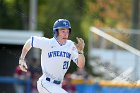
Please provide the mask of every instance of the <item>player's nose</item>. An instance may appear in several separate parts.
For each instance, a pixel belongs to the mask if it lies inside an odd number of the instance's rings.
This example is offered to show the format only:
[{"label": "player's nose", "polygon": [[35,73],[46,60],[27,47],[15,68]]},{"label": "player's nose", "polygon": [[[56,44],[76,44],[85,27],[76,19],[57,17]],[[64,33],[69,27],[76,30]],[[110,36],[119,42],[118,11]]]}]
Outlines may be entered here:
[{"label": "player's nose", "polygon": [[69,32],[64,32],[64,35],[67,36],[69,35]]}]

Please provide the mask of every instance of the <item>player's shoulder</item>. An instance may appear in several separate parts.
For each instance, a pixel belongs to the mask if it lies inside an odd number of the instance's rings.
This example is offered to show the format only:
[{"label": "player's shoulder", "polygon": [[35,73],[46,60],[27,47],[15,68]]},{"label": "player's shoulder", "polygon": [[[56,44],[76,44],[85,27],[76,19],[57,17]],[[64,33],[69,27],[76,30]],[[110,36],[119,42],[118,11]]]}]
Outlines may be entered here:
[{"label": "player's shoulder", "polygon": [[33,36],[33,38],[43,40],[51,40],[49,38],[38,36]]},{"label": "player's shoulder", "polygon": [[74,42],[71,40],[67,40],[67,44],[73,46],[74,46]]},{"label": "player's shoulder", "polygon": [[47,44],[48,45],[49,44],[51,39],[45,37],[35,36],[33,37],[36,42],[39,42],[45,45]]},{"label": "player's shoulder", "polygon": [[68,43],[75,43],[71,40],[67,40]]}]

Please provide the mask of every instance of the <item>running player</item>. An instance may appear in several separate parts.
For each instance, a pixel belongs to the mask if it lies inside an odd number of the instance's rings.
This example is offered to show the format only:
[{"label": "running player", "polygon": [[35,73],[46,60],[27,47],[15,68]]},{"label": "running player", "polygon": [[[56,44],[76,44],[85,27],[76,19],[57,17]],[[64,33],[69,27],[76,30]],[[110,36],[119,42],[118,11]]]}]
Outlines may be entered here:
[{"label": "running player", "polygon": [[70,65],[72,59],[79,68],[83,68],[85,64],[85,59],[83,51],[84,49],[85,44],[83,39],[78,37],[76,38],[78,42],[77,44],[68,39],[68,38],[72,31],[71,30],[71,26],[69,21],[65,19],[58,19],[54,24],[53,29],[54,37],[50,39],[43,37],[32,36],[30,39],[28,39],[23,47],[21,55],[19,61],[19,65],[21,69],[22,70],[26,72],[27,72],[27,66],[25,60],[24,60],[26,55],[28,52],[32,47],[39,48],[41,49],[41,65],[43,74],[39,79],[37,82],[37,86],[39,93],[67,93],[64,89],[60,88],[62,87],[62,81],[66,72],[68,69]]}]

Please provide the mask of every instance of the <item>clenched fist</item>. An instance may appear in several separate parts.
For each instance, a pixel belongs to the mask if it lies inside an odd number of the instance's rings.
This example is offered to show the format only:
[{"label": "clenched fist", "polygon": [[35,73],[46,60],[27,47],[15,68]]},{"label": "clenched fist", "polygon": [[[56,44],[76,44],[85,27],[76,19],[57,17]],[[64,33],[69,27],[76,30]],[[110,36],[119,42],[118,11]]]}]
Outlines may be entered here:
[{"label": "clenched fist", "polygon": [[27,70],[28,68],[26,63],[24,59],[19,59],[19,66],[22,71],[27,72]]}]

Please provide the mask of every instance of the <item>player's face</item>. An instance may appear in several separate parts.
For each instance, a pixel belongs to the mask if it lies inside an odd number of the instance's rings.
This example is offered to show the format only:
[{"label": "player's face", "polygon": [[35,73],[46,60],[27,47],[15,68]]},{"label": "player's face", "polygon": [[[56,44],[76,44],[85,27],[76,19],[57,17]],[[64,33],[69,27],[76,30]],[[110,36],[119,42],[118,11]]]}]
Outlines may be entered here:
[{"label": "player's face", "polygon": [[65,43],[68,38],[69,34],[69,29],[65,28],[62,28],[58,30],[58,38],[59,42]]}]

